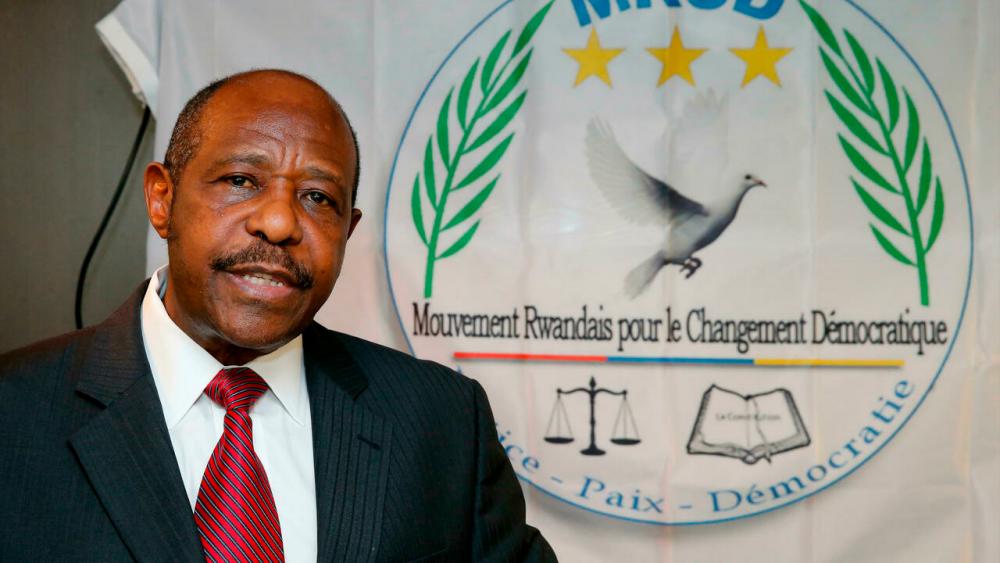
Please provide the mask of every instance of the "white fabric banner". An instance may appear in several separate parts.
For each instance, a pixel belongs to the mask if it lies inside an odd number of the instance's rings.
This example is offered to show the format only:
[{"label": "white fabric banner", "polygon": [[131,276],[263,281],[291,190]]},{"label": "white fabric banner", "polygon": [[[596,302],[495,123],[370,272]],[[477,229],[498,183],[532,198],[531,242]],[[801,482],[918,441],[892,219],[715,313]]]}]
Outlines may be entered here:
[{"label": "white fabric banner", "polygon": [[[96,28],[157,120],[156,155],[163,155],[172,124],[186,99],[213,79],[251,68],[282,67],[312,76],[340,100],[359,134],[363,167],[358,203],[364,214],[333,296],[318,316],[321,323],[452,366],[483,383],[493,404],[501,439],[524,486],[530,522],[540,528],[564,561],[997,561],[1000,557],[1000,236],[999,150],[1000,4],[988,1],[898,3],[854,0],[574,0],[309,2],[125,0]],[[165,261],[165,246],[150,233],[147,263],[150,271]]]}]

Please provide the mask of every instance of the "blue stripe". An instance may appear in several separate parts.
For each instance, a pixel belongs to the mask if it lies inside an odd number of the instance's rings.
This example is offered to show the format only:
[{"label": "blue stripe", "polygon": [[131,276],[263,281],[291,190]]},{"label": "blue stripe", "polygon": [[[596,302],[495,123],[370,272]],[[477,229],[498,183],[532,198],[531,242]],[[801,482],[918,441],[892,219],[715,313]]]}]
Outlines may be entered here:
[{"label": "blue stripe", "polygon": [[625,356],[610,356],[606,358],[608,363],[651,363],[674,364],[706,364],[717,365],[721,364],[728,365],[753,365],[755,360],[747,358],[715,358],[693,357],[647,357]]}]

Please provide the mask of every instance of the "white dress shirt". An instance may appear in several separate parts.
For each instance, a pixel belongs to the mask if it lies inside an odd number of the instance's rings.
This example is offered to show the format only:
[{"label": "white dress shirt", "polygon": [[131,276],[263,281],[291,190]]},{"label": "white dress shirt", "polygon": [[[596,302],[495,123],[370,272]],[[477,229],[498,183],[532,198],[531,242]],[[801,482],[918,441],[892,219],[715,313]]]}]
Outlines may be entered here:
[{"label": "white dress shirt", "polygon": [[[281,348],[246,364],[263,378],[269,387],[251,409],[254,448],[267,474],[278,513],[286,561],[291,562],[317,561],[317,526],[311,420],[303,359],[302,337],[299,336]],[[160,289],[166,278],[166,265],[154,274],[141,305],[141,328],[144,345],[181,475],[193,510],[208,461],[223,432],[225,410],[202,392],[213,378],[224,366],[197,344],[173,322],[165,310]]]}]

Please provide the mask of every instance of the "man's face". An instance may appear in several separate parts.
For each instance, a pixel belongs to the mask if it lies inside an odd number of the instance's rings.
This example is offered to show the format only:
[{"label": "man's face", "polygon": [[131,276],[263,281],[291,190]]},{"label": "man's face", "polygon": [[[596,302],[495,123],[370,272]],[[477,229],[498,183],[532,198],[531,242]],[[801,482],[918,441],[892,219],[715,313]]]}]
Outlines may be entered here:
[{"label": "man's face", "polygon": [[156,185],[147,169],[147,200],[153,225],[168,240],[169,274],[165,305],[169,315],[185,332],[223,363],[242,363],[277,348],[301,333],[331,292],[341,268],[346,242],[361,216],[351,202],[352,183],[356,173],[356,155],[349,129],[341,114],[315,86],[285,75],[254,75],[220,88],[202,111],[199,148],[180,174],[180,184],[162,187],[161,210],[166,220],[157,225]]}]

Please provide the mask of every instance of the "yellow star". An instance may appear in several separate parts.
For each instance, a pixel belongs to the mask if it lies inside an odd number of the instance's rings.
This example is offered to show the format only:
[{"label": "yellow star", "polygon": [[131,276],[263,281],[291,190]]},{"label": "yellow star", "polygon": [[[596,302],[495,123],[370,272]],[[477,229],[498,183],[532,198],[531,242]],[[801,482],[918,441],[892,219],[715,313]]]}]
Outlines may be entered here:
[{"label": "yellow star", "polygon": [[675,25],[669,46],[662,48],[646,48],[648,52],[662,63],[662,68],[657,85],[662,85],[675,75],[679,76],[693,86],[696,84],[690,67],[693,61],[699,58],[708,49],[689,49],[684,47],[678,28]]},{"label": "yellow star", "polygon": [[769,47],[763,26],[760,26],[753,47],[745,49],[731,48],[730,51],[746,63],[746,70],[741,88],[745,86],[760,75],[764,76],[780,87],[781,83],[776,68],[776,63],[790,52],[792,48],[775,48]]},{"label": "yellow star", "polygon": [[574,86],[577,86],[592,76],[596,76],[609,86],[612,85],[607,66],[612,60],[624,51],[624,49],[602,48],[595,28],[592,28],[585,48],[579,49],[563,48],[564,52],[578,62],[578,70]]}]

